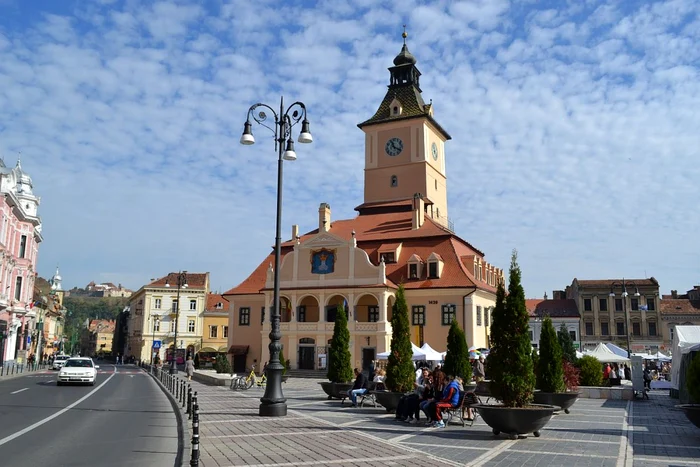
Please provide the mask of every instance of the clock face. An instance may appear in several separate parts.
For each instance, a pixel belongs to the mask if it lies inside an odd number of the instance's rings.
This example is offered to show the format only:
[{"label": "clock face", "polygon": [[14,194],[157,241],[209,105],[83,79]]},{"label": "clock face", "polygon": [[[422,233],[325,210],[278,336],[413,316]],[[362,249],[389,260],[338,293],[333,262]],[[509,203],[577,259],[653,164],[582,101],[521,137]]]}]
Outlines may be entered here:
[{"label": "clock face", "polygon": [[435,161],[439,160],[438,159],[438,148],[436,143],[434,142],[433,141],[431,148],[432,156]]},{"label": "clock face", "polygon": [[397,156],[402,152],[403,148],[403,143],[401,139],[395,137],[388,140],[386,144],[385,149],[386,153],[390,156]]}]

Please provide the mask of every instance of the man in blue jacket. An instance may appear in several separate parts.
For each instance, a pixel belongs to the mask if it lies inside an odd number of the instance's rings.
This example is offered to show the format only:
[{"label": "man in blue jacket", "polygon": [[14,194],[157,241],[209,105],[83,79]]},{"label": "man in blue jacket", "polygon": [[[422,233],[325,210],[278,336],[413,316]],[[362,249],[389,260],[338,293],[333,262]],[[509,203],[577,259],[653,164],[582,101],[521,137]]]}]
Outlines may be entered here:
[{"label": "man in blue jacket", "polygon": [[433,402],[434,408],[433,412],[434,428],[444,428],[445,424],[441,416],[441,409],[455,407],[459,404],[460,393],[459,388],[459,382],[455,378],[450,376],[451,380],[450,381],[443,390],[442,397],[439,401]]},{"label": "man in blue jacket", "polygon": [[357,407],[357,395],[363,394],[367,392],[367,380],[363,373],[357,368],[355,368],[354,373],[356,378],[352,390],[348,391],[348,395],[351,399],[352,403],[351,407]]}]

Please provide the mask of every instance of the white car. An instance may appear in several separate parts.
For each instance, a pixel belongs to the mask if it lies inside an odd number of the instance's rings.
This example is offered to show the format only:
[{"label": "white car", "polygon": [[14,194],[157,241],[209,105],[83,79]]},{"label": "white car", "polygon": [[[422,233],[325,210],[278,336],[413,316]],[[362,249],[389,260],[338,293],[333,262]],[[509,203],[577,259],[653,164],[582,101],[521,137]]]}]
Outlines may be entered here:
[{"label": "white car", "polygon": [[67,355],[56,355],[54,359],[52,367],[52,369],[56,370],[60,370],[65,363],[70,357]]},{"label": "white car", "polygon": [[57,377],[57,386],[72,383],[88,383],[91,385],[95,385],[97,370],[100,367],[95,365],[91,358],[85,357],[74,357],[66,360],[65,363],[60,370]]}]

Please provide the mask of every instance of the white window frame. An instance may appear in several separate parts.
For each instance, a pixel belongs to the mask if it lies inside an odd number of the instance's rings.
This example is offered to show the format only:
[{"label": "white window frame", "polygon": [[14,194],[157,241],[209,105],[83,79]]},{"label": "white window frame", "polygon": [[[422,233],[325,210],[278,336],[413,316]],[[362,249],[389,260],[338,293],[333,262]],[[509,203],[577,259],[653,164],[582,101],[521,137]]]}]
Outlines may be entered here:
[{"label": "white window frame", "polygon": [[177,320],[173,319],[170,322],[170,332],[175,332],[176,326],[176,321]]},{"label": "white window frame", "polygon": [[189,302],[189,310],[196,310],[197,306],[197,300],[195,299],[190,299]]},{"label": "white window frame", "polygon": [[228,325],[224,325],[222,326],[223,330],[223,338],[228,338],[228,332],[229,328]]},{"label": "white window frame", "polygon": [[209,338],[212,339],[217,339],[218,337],[218,326],[216,325],[210,325],[209,328]]},{"label": "white window frame", "polygon": [[154,309],[161,309],[162,305],[162,299],[160,298],[155,298],[154,301]]},{"label": "white window frame", "polygon": [[192,333],[195,332],[196,328],[196,323],[195,319],[188,319],[188,332]]}]

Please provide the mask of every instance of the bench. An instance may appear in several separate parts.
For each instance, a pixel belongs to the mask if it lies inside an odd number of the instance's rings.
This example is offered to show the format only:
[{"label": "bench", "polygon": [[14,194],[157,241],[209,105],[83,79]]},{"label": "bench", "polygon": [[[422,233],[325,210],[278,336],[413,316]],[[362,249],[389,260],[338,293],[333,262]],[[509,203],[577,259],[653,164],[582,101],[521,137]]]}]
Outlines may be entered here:
[{"label": "bench", "polygon": [[465,425],[468,420],[471,428],[479,413],[473,409],[473,418],[469,421],[465,416],[465,411],[475,405],[480,403],[478,396],[473,392],[464,392],[460,391],[458,403],[456,406],[444,409],[442,410],[445,412],[447,420],[446,421],[447,424],[451,423],[454,418],[460,419],[463,427],[467,426]]},{"label": "bench", "polygon": [[366,393],[359,396],[359,401],[358,403],[359,407],[364,407],[364,403],[367,401],[372,403],[374,408],[378,407],[377,406],[376,398],[374,392],[377,390],[382,390],[386,388],[383,382],[368,382],[367,391]]}]

